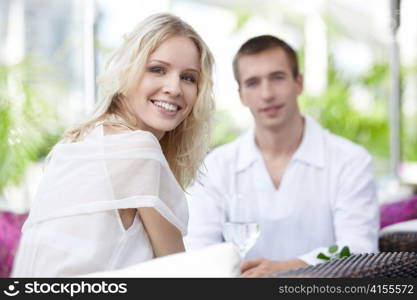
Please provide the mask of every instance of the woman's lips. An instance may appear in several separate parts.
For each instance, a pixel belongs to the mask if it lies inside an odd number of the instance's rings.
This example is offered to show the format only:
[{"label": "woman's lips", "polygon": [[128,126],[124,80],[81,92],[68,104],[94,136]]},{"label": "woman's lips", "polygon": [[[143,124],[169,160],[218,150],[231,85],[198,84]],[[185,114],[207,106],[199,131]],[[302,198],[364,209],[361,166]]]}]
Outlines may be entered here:
[{"label": "woman's lips", "polygon": [[174,116],[178,113],[181,108],[178,107],[178,110],[170,110],[165,107],[162,107],[156,103],[152,101],[150,102],[152,103],[154,108],[160,113],[165,116],[169,117],[173,117]]}]

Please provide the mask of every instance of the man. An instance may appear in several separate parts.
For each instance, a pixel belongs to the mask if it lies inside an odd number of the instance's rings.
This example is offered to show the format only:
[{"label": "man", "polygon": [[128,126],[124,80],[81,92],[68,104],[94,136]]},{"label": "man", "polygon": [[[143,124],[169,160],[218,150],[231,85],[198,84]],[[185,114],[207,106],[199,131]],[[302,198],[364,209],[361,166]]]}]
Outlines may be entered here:
[{"label": "man", "polygon": [[255,121],[255,128],[232,142],[213,150],[205,160],[206,170],[191,189],[189,231],[186,241],[187,248],[200,248],[223,241],[223,224],[225,219],[235,213],[229,209],[238,205],[248,207],[260,226],[260,234],[255,244],[250,250],[241,266],[242,276],[253,277],[324,262],[316,257],[321,252],[326,253],[329,246],[336,244],[340,247],[348,246],[352,253],[377,252],[379,217],[371,157],[363,148],[343,138],[330,133],[309,117],[300,115],[297,99],[303,89],[303,78],[298,69],[296,53],[287,43],[275,37],[267,35],[253,38],[244,43],[235,56],[233,66],[242,104],[249,108]]}]

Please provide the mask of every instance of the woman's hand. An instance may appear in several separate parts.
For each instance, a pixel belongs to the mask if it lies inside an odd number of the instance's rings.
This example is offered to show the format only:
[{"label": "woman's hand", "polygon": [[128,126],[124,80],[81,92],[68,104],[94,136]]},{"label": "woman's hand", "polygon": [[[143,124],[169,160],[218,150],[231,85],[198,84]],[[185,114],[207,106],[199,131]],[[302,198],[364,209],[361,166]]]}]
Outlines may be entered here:
[{"label": "woman's hand", "polygon": [[263,258],[254,258],[256,259],[245,260],[241,265],[241,277],[260,277],[269,274],[285,271],[297,268],[305,267],[309,265],[303,261],[299,259],[294,259],[286,261],[274,261]]}]

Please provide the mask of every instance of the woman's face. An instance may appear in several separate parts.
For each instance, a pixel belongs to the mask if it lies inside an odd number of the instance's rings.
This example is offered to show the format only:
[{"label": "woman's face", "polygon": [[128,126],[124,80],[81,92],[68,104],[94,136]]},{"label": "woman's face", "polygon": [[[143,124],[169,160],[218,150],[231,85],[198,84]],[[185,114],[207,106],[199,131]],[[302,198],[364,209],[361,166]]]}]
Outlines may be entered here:
[{"label": "woman's face", "polygon": [[149,57],[146,64],[144,73],[136,86],[127,96],[128,104],[134,113],[139,125],[139,129],[150,131],[159,139],[163,138],[164,133],[175,129],[190,113],[196,101],[198,93],[198,87],[197,85],[200,74],[200,57],[196,46],[191,39],[181,36],[173,36],[163,41],[160,45]]}]

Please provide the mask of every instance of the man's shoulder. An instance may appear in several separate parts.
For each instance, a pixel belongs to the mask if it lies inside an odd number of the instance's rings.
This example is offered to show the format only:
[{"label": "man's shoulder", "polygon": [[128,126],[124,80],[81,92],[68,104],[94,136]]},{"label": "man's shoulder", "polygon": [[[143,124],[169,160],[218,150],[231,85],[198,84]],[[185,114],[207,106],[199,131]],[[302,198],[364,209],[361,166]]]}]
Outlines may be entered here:
[{"label": "man's shoulder", "polygon": [[246,143],[248,132],[246,132],[237,137],[236,139],[230,142],[229,142],[217,147],[210,151],[206,158],[206,161],[210,162],[217,161],[217,162],[226,163],[235,160],[238,156],[241,148],[244,143]]},{"label": "man's shoulder", "polygon": [[362,146],[344,137],[335,134],[324,128],[324,132],[323,134],[326,145],[327,150],[333,154],[339,157],[343,157],[347,159],[361,158],[366,160],[371,159],[370,153]]},{"label": "man's shoulder", "polygon": [[235,170],[240,146],[241,146],[241,140],[242,136],[238,136],[235,140],[222,145],[215,148],[210,151],[205,157],[204,162],[202,166],[203,174],[211,174],[211,176],[218,177],[217,180],[227,174],[231,171]]}]

